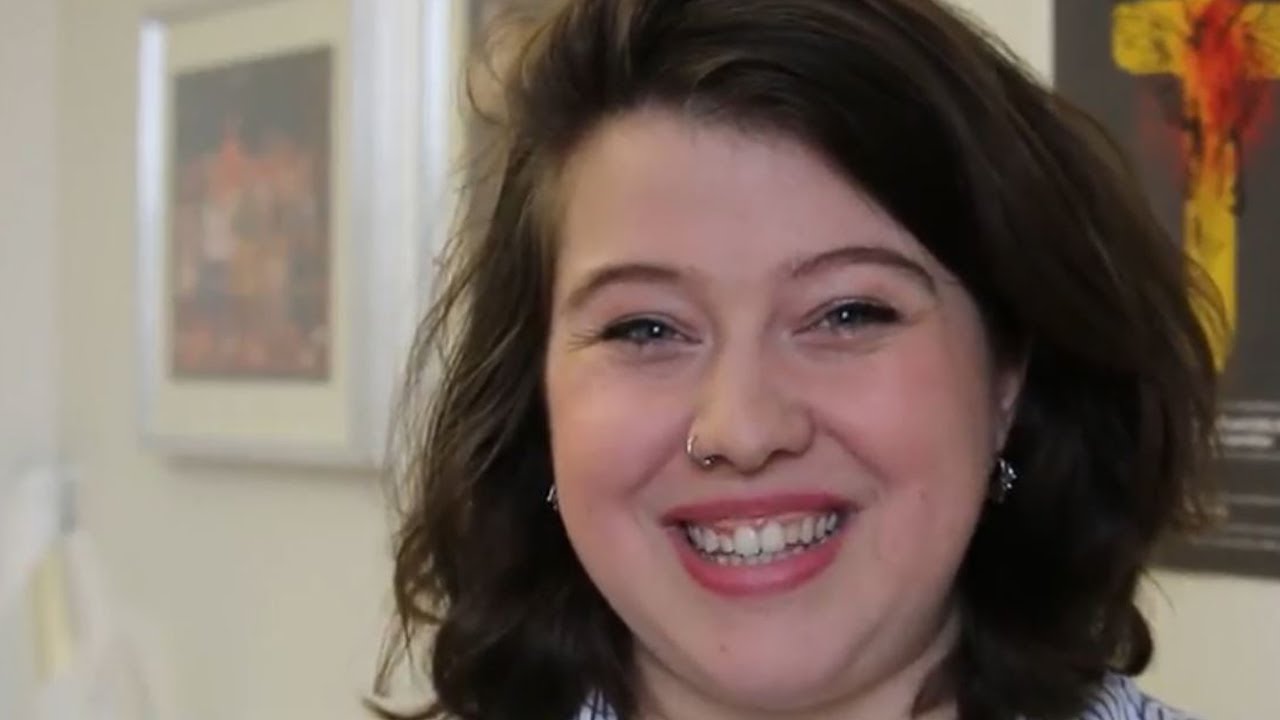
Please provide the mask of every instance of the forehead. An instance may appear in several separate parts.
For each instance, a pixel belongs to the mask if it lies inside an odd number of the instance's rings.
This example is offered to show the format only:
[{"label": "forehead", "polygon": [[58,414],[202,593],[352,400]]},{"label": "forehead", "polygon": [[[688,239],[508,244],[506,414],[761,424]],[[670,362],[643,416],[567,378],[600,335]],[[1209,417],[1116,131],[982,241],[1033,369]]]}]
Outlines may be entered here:
[{"label": "forehead", "polygon": [[567,271],[624,256],[633,259],[661,259],[700,265],[720,263],[725,271],[776,268],[846,244],[885,246],[922,261],[928,254],[900,225],[807,145],[784,135],[755,132],[688,119],[671,112],[652,110],[632,113],[609,121],[583,143],[568,162],[562,184],[561,269]]}]

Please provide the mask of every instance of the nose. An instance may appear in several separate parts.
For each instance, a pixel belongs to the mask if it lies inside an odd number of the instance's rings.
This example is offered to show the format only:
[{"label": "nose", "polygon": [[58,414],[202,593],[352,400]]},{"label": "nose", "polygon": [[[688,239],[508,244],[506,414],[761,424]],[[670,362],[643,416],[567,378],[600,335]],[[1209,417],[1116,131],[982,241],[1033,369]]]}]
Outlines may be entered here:
[{"label": "nose", "polygon": [[697,396],[696,410],[690,433],[696,441],[696,452],[701,457],[714,457],[716,466],[730,466],[741,474],[749,475],[760,471],[776,457],[800,455],[810,446],[814,435],[813,421],[796,388],[797,381],[779,361],[762,352],[721,352],[705,375]]}]

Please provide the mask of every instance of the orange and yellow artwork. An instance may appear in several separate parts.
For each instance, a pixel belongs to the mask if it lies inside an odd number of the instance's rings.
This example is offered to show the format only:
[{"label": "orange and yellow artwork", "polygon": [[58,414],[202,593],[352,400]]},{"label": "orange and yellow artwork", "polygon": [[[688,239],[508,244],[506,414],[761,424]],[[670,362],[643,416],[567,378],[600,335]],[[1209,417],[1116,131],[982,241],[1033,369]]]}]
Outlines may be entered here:
[{"label": "orange and yellow artwork", "polygon": [[1198,292],[1190,298],[1206,329],[1220,374],[1213,473],[1219,490],[1220,521],[1209,533],[1172,539],[1159,550],[1159,563],[1182,568],[1280,579],[1280,321],[1280,152],[1280,0],[1056,0],[1054,7],[1054,84],[1057,91],[1097,119],[1121,150],[1154,215],[1188,260],[1188,279],[1211,280],[1223,313],[1210,312]]},{"label": "orange and yellow artwork", "polygon": [[1181,88],[1180,149],[1185,168],[1185,196],[1183,214],[1183,239],[1188,255],[1206,271],[1218,288],[1226,314],[1226,332],[1213,333],[1218,364],[1223,366],[1237,321],[1237,268],[1238,220],[1241,208],[1238,178],[1252,137],[1273,112],[1272,81],[1280,77],[1280,4],[1241,0],[1132,0],[1116,4],[1112,11],[1112,53],[1115,64],[1134,75],[1169,75],[1178,79]]},{"label": "orange and yellow artwork", "polygon": [[331,291],[333,274],[330,209],[332,49],[319,46],[184,72],[174,78],[174,142],[170,218],[171,373],[175,379],[187,381],[326,381],[331,374]]}]

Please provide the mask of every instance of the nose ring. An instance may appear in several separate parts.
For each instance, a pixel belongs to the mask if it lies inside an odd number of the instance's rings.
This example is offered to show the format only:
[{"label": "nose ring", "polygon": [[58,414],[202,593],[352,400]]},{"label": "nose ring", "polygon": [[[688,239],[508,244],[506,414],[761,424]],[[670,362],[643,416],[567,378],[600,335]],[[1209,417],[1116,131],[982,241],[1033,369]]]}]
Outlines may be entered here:
[{"label": "nose ring", "polygon": [[695,449],[696,437],[692,432],[686,439],[685,450],[687,457],[697,465],[702,468],[709,468],[717,462],[718,456],[714,454],[703,456],[699,455]]}]

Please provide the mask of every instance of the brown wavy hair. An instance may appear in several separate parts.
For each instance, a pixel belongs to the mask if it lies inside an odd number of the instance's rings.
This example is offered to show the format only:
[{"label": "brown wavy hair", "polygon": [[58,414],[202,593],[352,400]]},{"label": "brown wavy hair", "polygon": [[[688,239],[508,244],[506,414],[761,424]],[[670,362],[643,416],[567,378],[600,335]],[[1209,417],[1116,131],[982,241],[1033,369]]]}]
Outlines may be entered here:
[{"label": "brown wavy hair", "polygon": [[960,279],[980,307],[995,352],[1026,363],[1025,385],[1005,453],[1022,477],[1010,500],[985,511],[956,581],[962,634],[945,669],[946,689],[965,720],[1074,717],[1107,672],[1138,673],[1152,656],[1152,634],[1133,600],[1137,583],[1164,531],[1201,525],[1208,497],[1204,472],[1211,453],[1216,371],[1206,328],[1220,328],[1217,295],[1159,225],[1121,153],[1093,120],[1033,79],[999,44],[932,0],[570,0],[550,9],[522,35],[501,81],[500,164],[491,192],[473,191],[468,214],[444,256],[438,295],[420,329],[404,394],[402,501],[393,581],[399,621],[380,670],[379,683],[416,648],[426,649],[436,700],[410,718],[447,717],[468,720],[570,720],[593,697],[627,720],[636,717],[631,635],[585,575],[546,496],[552,477],[542,377],[556,245],[559,176],[576,147],[606,119],[642,108],[663,108],[697,120],[792,137],[810,145],[905,227]]}]

